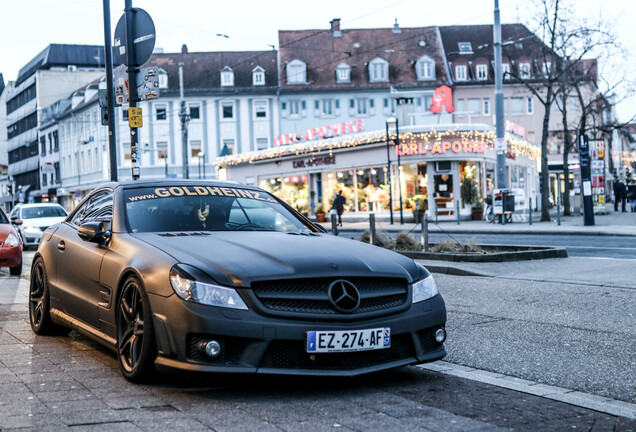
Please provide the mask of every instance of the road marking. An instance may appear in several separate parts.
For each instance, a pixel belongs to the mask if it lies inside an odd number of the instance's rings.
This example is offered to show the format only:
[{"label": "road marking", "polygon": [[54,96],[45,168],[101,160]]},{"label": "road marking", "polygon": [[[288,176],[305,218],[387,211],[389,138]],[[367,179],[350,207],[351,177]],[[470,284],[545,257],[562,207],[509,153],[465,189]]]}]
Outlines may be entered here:
[{"label": "road marking", "polygon": [[609,398],[545,384],[464,366],[458,365],[443,361],[433,362],[416,366],[424,369],[500,387],[557,401],[608,414],[636,420],[636,404],[630,403]]}]

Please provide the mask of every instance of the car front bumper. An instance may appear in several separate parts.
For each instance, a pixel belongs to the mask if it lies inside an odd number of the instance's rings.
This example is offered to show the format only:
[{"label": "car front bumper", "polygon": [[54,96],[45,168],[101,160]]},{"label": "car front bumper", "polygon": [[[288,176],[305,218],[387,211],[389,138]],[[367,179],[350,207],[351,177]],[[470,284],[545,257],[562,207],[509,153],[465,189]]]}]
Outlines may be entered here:
[{"label": "car front bumper", "polygon": [[20,233],[22,237],[24,246],[37,246],[39,243],[42,237],[42,231],[37,232],[33,231],[27,231],[21,228]]},{"label": "car front bumper", "polygon": [[10,246],[4,245],[0,247],[0,267],[17,267],[22,261],[22,248],[19,246]]},{"label": "car front bumper", "polygon": [[[217,308],[183,301],[175,295],[166,298],[150,294],[150,300],[158,350],[157,366],[167,368],[201,372],[223,372],[350,376],[402,366],[439,360],[446,355],[444,345],[436,343],[434,335],[436,330],[445,326],[446,312],[444,301],[440,295],[413,305],[407,310],[370,319],[347,322],[289,319],[266,316],[251,310],[245,311]],[[391,348],[354,352],[310,354],[306,352],[306,332],[317,330],[349,330],[391,327]],[[219,342],[222,354],[215,358],[208,357],[200,347],[202,343],[211,340]]]}]

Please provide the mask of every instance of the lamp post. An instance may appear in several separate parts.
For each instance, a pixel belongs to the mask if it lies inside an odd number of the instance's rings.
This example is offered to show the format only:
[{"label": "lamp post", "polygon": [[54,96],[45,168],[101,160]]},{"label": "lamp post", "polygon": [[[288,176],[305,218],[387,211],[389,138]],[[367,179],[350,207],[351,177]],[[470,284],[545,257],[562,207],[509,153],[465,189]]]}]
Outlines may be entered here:
[{"label": "lamp post", "polygon": [[389,126],[395,124],[396,134],[396,139],[395,144],[397,156],[398,170],[397,178],[398,184],[399,199],[400,211],[400,224],[404,224],[403,211],[402,199],[401,180],[401,166],[399,146],[399,123],[398,119],[394,116],[390,116],[386,121],[387,135]]},{"label": "lamp post", "polygon": [[387,156],[387,172],[388,176],[389,194],[389,200],[390,220],[390,224],[394,223],[392,203],[392,197],[391,174],[390,150],[389,132],[389,128],[388,130],[389,124],[387,120],[386,125],[386,134]]}]

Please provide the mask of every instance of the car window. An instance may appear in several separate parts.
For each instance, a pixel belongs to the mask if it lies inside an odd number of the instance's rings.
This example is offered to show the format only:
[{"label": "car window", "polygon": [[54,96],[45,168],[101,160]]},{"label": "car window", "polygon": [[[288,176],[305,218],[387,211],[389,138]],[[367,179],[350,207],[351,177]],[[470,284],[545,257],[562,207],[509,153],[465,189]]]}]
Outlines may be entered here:
[{"label": "car window", "polygon": [[221,231],[236,231],[243,230],[293,232],[312,231],[299,217],[266,192],[249,190],[233,187],[212,187],[207,185],[183,186],[129,189],[124,191],[125,213],[130,232]]},{"label": "car window", "polygon": [[9,222],[9,221],[4,211],[0,211],[0,224],[8,224]]},{"label": "car window", "polygon": [[22,219],[46,218],[47,217],[64,217],[68,215],[63,208],[58,206],[36,206],[34,207],[26,207],[22,208]]},{"label": "car window", "polygon": [[72,224],[79,226],[84,223],[92,221],[109,221],[112,219],[113,199],[112,191],[103,191],[95,194],[78,209],[71,221]]},{"label": "car window", "polygon": [[19,213],[20,207],[16,207],[11,211],[10,216],[10,218],[14,218],[19,219]]}]

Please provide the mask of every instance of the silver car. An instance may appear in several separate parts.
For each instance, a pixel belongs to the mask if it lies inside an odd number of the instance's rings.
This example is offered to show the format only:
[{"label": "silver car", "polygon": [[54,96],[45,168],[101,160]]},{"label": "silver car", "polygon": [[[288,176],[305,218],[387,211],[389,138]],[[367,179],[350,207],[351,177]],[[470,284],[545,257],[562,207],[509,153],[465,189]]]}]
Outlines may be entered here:
[{"label": "silver car", "polygon": [[62,221],[66,218],[67,212],[60,205],[53,203],[39,203],[37,204],[29,204],[19,205],[14,208],[10,215],[11,222],[22,237],[22,240],[25,247],[38,245],[43,233],[49,226]]}]

